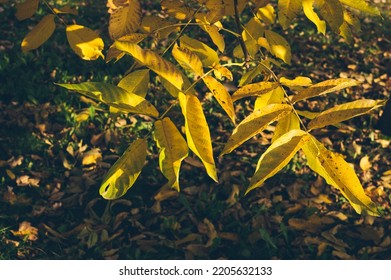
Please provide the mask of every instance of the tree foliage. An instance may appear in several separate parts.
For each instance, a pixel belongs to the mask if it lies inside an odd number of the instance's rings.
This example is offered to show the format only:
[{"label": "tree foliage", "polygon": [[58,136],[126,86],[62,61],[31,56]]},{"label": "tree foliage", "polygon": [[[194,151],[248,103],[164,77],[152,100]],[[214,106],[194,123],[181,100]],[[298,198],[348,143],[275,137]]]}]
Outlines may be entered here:
[{"label": "tree foliage", "polygon": [[[276,75],[276,71],[291,64],[292,57],[290,43],[279,30],[278,25],[285,29],[289,29],[302,12],[315,26],[319,33],[325,34],[328,29],[340,36],[348,43],[352,41],[353,33],[360,28],[359,12],[380,16],[380,11],[363,0],[280,0],[276,1],[258,0],[164,0],[160,1],[160,10],[154,14],[143,9],[142,0],[107,0],[109,18],[108,32],[113,42],[106,52],[105,61],[119,60],[128,54],[135,61],[128,74],[116,85],[99,82],[87,82],[80,84],[59,84],[63,87],[108,105],[113,112],[149,115],[154,129],[144,138],[136,139],[109,171],[101,186],[100,193],[105,199],[115,199],[123,196],[134,183],[142,170],[147,154],[147,137],[151,138],[159,149],[159,164],[161,171],[168,181],[166,185],[180,191],[179,177],[182,160],[189,155],[188,148],[200,159],[210,177],[218,183],[218,176],[209,125],[199,95],[209,91],[235,127],[219,156],[230,153],[267,128],[269,124],[275,123],[275,132],[272,143],[260,157],[257,166],[246,193],[258,187],[285,167],[300,150],[307,159],[309,167],[342,193],[357,213],[366,212],[375,216],[379,214],[375,205],[366,194],[353,169],[342,156],[329,150],[311,134],[314,130],[338,123],[369,112],[383,105],[386,101],[365,99],[336,105],[321,112],[304,113],[299,111],[297,105],[308,99],[340,92],[344,89],[360,85],[357,80],[343,78],[331,79],[314,84],[310,78],[301,76],[290,78]],[[98,33],[84,26],[74,23],[78,11],[70,7],[55,7],[47,1],[27,0],[17,6],[16,18],[24,20],[34,15],[40,2],[48,7],[51,13],[45,16],[27,35],[22,43],[22,51],[30,51],[37,48],[50,38],[58,24],[65,26],[66,35],[71,49],[84,60],[103,58],[104,44]],[[162,86],[173,100],[171,107],[154,107],[146,98],[151,71],[156,74]],[[236,114],[235,104],[243,99],[254,100],[254,110],[241,121]],[[199,40],[191,37],[191,31],[195,27],[207,35],[209,40]],[[183,119],[178,120],[169,116],[174,106],[180,107]],[[231,94],[226,88],[226,83],[232,83],[240,87]],[[232,67],[241,67],[241,72],[233,74]],[[179,127],[184,120],[184,128]]]}]

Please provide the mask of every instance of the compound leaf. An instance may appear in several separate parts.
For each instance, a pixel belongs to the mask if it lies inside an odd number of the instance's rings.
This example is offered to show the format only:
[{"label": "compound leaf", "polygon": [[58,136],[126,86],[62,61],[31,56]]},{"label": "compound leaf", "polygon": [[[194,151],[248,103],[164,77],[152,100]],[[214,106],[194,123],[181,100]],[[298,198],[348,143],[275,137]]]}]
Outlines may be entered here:
[{"label": "compound leaf", "polygon": [[100,194],[103,198],[111,200],[119,198],[124,195],[133,185],[141,172],[145,162],[147,153],[147,139],[137,139],[132,143],[124,153],[116,162],[110,169],[104,179],[102,184],[100,188]]}]

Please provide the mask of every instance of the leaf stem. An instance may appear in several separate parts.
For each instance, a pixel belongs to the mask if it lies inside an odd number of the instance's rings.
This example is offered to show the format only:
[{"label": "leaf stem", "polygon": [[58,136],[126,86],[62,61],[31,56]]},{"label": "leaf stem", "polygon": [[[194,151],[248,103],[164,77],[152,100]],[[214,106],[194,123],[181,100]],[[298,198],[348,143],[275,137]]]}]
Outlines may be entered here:
[{"label": "leaf stem", "polygon": [[62,17],[59,16],[58,13],[55,12],[53,7],[49,4],[47,0],[43,0],[43,1],[45,4],[49,9],[60,21],[60,22],[66,26],[67,26],[67,25]]},{"label": "leaf stem", "polygon": [[244,41],[243,40],[242,33],[243,29],[240,21],[238,7],[238,0],[234,0],[235,22],[236,22],[237,30],[239,36],[237,37],[238,39],[243,52],[246,63],[251,60],[250,57],[249,53]]}]

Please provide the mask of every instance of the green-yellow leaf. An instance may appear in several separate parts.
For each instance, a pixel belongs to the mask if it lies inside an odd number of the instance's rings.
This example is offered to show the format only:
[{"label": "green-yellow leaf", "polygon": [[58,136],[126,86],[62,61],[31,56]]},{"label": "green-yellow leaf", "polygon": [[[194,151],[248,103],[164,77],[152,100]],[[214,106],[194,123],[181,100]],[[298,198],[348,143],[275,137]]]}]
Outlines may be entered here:
[{"label": "green-yellow leaf", "polygon": [[118,87],[120,87],[124,89],[129,92],[133,93],[142,97],[145,98],[146,95],[148,90],[149,82],[149,70],[145,69],[143,70],[138,70],[133,72],[122,78],[118,84]]},{"label": "green-yellow leaf", "polygon": [[255,173],[251,179],[250,184],[246,191],[246,195],[250,191],[260,186],[269,178],[273,176],[286,166],[296,153],[302,148],[304,144],[310,140],[309,134],[303,131],[298,129],[294,129],[286,133],[273,142],[265,152],[263,153],[258,162]]},{"label": "green-yellow leaf", "polygon": [[344,21],[343,8],[339,0],[317,0],[317,4],[319,7],[319,12],[321,16],[325,19],[330,26],[331,28],[334,32],[338,32],[340,27],[343,23]]},{"label": "green-yellow leaf", "polygon": [[219,64],[213,66],[214,71],[214,75],[215,75],[217,79],[222,80],[223,77],[231,81],[233,81],[233,75],[231,71],[227,68]]},{"label": "green-yellow leaf", "polygon": [[[117,41],[121,41],[126,42],[137,44],[145,39],[147,36],[146,34],[138,33],[132,33],[134,34],[129,34],[124,36],[117,39]],[[117,61],[122,58],[125,54],[124,52],[119,50],[115,48],[115,43],[109,47],[109,49],[106,55],[106,62],[108,62],[114,59]]]},{"label": "green-yellow leaf", "polygon": [[179,20],[187,20],[191,19],[194,12],[191,8],[187,6],[183,3],[176,0],[163,0],[162,2],[161,0],[161,5],[162,9],[166,11],[170,16],[174,17]]},{"label": "green-yellow leaf", "polygon": [[225,43],[224,38],[219,32],[219,27],[216,25],[218,24],[222,25],[221,24],[220,22],[216,22],[213,24],[211,24],[197,20],[197,22],[199,22],[201,23],[200,27],[206,32],[207,32],[212,40],[212,41],[218,48],[220,52],[224,52],[225,48]]},{"label": "green-yellow leaf", "polygon": [[264,26],[257,17],[252,17],[245,25],[243,29],[244,29],[242,33],[243,40],[246,41],[251,39],[256,40],[260,37],[264,35],[265,28],[264,27]]},{"label": "green-yellow leaf", "polygon": [[257,16],[258,18],[262,19],[263,22],[268,25],[274,24],[276,19],[276,16],[274,8],[271,4],[267,4],[267,5],[258,9]]},{"label": "green-yellow leaf", "polygon": [[154,106],[142,97],[117,86],[105,83],[97,82],[84,82],[86,83],[74,84],[57,84],[69,90],[76,91],[92,99],[97,100],[115,108],[121,111],[126,112],[138,114],[142,114],[156,117],[159,115],[158,112]]},{"label": "green-yellow leaf", "polygon": [[[163,86],[167,91],[167,92],[175,98],[177,98],[179,94],[179,92],[182,92],[182,91],[178,89],[164,78],[160,77],[161,83]],[[184,88],[183,92],[193,94],[196,94],[195,90],[191,83],[187,77],[183,72],[182,74],[183,84],[183,88]]]},{"label": "green-yellow leaf", "polygon": [[128,34],[136,32],[139,27],[141,23],[142,12],[140,2],[139,0],[129,0],[128,5],[120,6],[111,13],[109,23],[109,34],[112,39],[117,39]]},{"label": "green-yellow leaf", "polygon": [[364,211],[371,215],[375,216],[379,215],[375,205],[365,193],[361,184],[353,168],[344,160],[342,156],[328,150],[318,141],[311,135],[311,140],[306,143],[302,148],[306,156],[308,166],[315,172],[325,179],[328,184],[331,185],[341,191],[342,195],[348,200],[356,212],[360,214]]},{"label": "green-yellow leaf", "polygon": [[174,124],[170,119],[166,117],[162,120],[157,120],[155,123],[154,138],[157,144],[160,149],[159,159],[159,163],[160,169],[165,177],[169,180],[166,185],[172,187],[178,191],[180,190],[179,181],[179,173],[181,165],[182,160],[188,156],[188,147],[186,142]]},{"label": "green-yellow leaf", "polygon": [[100,57],[104,58],[102,51],[104,47],[104,43],[103,41],[96,32],[84,26],[78,25],[68,25],[66,28],[66,33],[68,41],[73,51],[83,59],[86,60],[95,60]]},{"label": "green-yellow leaf", "polygon": [[262,71],[267,69],[260,63],[254,68],[243,74],[239,82],[239,87],[243,87],[243,86],[248,84],[252,82]]},{"label": "green-yellow leaf", "polygon": [[289,115],[285,116],[279,120],[275,128],[272,140],[273,143],[283,135],[291,130],[300,129],[300,121],[296,114],[292,111]]},{"label": "green-yellow leaf", "polygon": [[261,109],[265,107],[270,104],[279,104],[283,103],[284,97],[284,93],[283,89],[279,86],[270,91],[257,97],[254,106],[254,110]]},{"label": "green-yellow leaf", "polygon": [[378,16],[382,15],[381,14],[378,8],[374,6],[369,5],[365,0],[338,0],[342,3],[350,7],[358,10],[363,12]]},{"label": "green-yellow leaf", "polygon": [[347,43],[351,44],[353,41],[353,34],[351,28],[347,22],[342,22],[344,23],[340,26],[339,33],[345,40]]},{"label": "green-yellow leaf", "polygon": [[295,19],[298,14],[300,13],[301,9],[302,0],[279,0],[278,3],[278,17],[280,24],[283,28],[283,29],[287,29],[291,23],[293,19]]},{"label": "green-yellow leaf", "polygon": [[265,37],[270,46],[272,54],[278,58],[282,59],[285,63],[290,64],[291,60],[291,49],[289,43],[280,35],[272,31],[266,29],[265,33]]},{"label": "green-yellow leaf", "polygon": [[[256,53],[259,51],[259,47],[257,41],[257,40],[251,38],[244,41],[248,52],[251,57],[255,57]],[[233,52],[234,57],[243,59],[244,57],[243,50],[239,43],[234,49]]]},{"label": "green-yellow leaf", "polygon": [[171,22],[156,15],[152,15],[148,16],[144,16],[142,20],[141,26],[141,30],[145,33],[152,34],[154,34],[156,39],[160,40],[168,38],[169,35],[174,32],[179,31],[179,27],[177,26],[173,26],[172,22]]},{"label": "green-yellow leaf", "polygon": [[258,82],[260,83],[255,83],[246,85],[238,89],[232,96],[232,100],[234,101],[238,100],[242,98],[253,96],[259,96],[267,93],[278,87],[278,83],[276,82]]},{"label": "green-yellow leaf", "polygon": [[209,128],[204,114],[202,108],[201,104],[197,97],[191,94],[184,95],[181,91],[178,96],[183,115],[185,119],[185,127],[187,142],[190,149],[199,157],[206,169],[207,173],[214,181],[218,182],[215,164],[214,160],[211,140]]},{"label": "green-yellow leaf", "polygon": [[291,106],[284,104],[271,104],[261,109],[257,110],[245,118],[234,130],[232,134],[228,140],[220,156],[232,152],[236,148],[249,139],[264,130],[267,126],[270,123],[278,120],[290,113],[292,109]]},{"label": "green-yellow leaf", "polygon": [[53,33],[55,29],[55,23],[54,21],[55,15],[49,14],[44,17],[27,35],[23,40],[21,44],[22,50],[25,52],[32,50],[37,48],[47,41]]},{"label": "green-yellow leaf", "polygon": [[314,23],[316,25],[318,32],[323,34],[324,35],[325,35],[326,29],[326,23],[325,21],[320,19],[318,15],[314,10],[314,2],[317,0],[302,0],[302,4],[304,13],[308,19]]},{"label": "green-yellow leaf", "polygon": [[359,19],[354,15],[350,12],[345,10],[344,13],[344,18],[345,22],[346,22],[351,26],[357,31],[361,31],[361,24]]},{"label": "green-yellow leaf", "polygon": [[183,81],[181,72],[170,62],[166,60],[153,51],[143,49],[136,44],[125,42],[118,41],[114,44],[116,48],[129,54],[133,56],[135,60],[149,68],[157,74],[165,79],[169,82],[179,90],[182,90],[183,85]]},{"label": "green-yellow leaf", "polygon": [[383,105],[384,105],[385,100],[379,100],[363,99],[354,101],[335,106],[327,110],[322,112],[308,123],[308,129],[312,129],[321,128],[328,125],[333,125],[341,122],[355,117],[361,115],[365,114]]},{"label": "green-yellow leaf", "polygon": [[296,90],[301,89],[304,87],[308,87],[312,85],[312,81],[310,78],[301,76],[297,76],[299,77],[296,77],[292,80],[289,79],[284,77],[281,77],[279,80],[282,85],[288,87],[293,90]]},{"label": "green-yellow leaf", "polygon": [[78,10],[75,9],[68,5],[66,5],[60,8],[53,8],[53,11],[57,14],[67,14],[78,15]]},{"label": "green-yellow leaf", "polygon": [[212,49],[207,45],[197,40],[184,35],[184,36],[180,37],[180,43],[181,47],[184,47],[188,49],[197,55],[201,60],[204,67],[211,67],[215,64],[219,64],[219,58],[217,52]]},{"label": "green-yellow leaf", "polygon": [[29,18],[33,16],[37,10],[38,9],[39,1],[40,0],[27,0],[19,4],[18,2],[16,5],[16,10],[17,10],[15,15],[18,20],[24,20]]},{"label": "green-yellow leaf", "polygon": [[100,195],[104,198],[110,200],[119,198],[126,194],[126,193],[133,185],[141,172],[145,162],[147,153],[147,139],[137,139],[132,143],[124,153],[116,162],[110,169],[104,179],[102,184],[100,188]]},{"label": "green-yellow leaf", "polygon": [[202,63],[199,57],[188,49],[184,47],[180,47],[176,44],[175,44],[172,50],[172,54],[176,61],[180,64],[182,68],[196,74],[196,75],[201,76],[204,74],[203,67]]},{"label": "green-yellow leaf", "polygon": [[346,78],[339,78],[337,79],[332,79],[321,82],[313,85],[303,90],[302,90],[292,98],[292,102],[294,103],[305,99],[314,97],[334,92],[350,87],[359,85],[359,82],[357,80]]},{"label": "green-yellow leaf", "polygon": [[232,99],[231,96],[223,85],[214,78],[210,76],[207,76],[203,78],[204,82],[223,109],[227,114],[233,123],[235,124],[235,112]]}]

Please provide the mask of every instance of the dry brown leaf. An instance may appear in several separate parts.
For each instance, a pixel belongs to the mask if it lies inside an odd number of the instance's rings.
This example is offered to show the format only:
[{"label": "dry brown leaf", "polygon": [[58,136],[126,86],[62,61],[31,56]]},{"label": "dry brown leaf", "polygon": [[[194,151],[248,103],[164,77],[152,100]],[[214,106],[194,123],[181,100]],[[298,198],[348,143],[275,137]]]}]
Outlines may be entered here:
[{"label": "dry brown leaf", "polygon": [[371,170],[372,165],[370,161],[368,156],[365,156],[361,158],[360,163],[360,167],[364,172],[369,170],[370,168]]},{"label": "dry brown leaf", "polygon": [[19,224],[19,228],[18,231],[15,231],[11,230],[12,234],[19,237],[23,239],[26,238],[31,241],[35,241],[38,240],[38,228],[31,226],[31,223],[26,221],[23,221],[23,222]]}]

